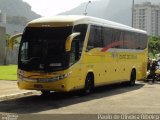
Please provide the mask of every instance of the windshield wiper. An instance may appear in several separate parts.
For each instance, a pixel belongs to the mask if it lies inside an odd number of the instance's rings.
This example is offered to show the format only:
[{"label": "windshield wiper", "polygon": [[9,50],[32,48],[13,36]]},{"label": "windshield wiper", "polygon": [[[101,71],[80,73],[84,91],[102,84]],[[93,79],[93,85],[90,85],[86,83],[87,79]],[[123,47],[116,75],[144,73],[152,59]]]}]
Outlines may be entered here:
[{"label": "windshield wiper", "polygon": [[31,62],[36,62],[40,61],[40,57],[33,57],[27,60],[20,60],[24,63],[31,63],[29,62],[33,63]]}]

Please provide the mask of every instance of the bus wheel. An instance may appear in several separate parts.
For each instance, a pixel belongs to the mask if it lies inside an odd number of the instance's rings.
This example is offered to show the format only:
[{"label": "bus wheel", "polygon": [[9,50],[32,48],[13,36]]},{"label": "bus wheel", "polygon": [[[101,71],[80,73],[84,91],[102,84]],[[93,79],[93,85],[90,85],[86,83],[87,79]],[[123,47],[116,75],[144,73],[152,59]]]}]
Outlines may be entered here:
[{"label": "bus wheel", "polygon": [[85,81],[85,85],[84,90],[85,94],[89,94],[93,92],[94,86],[94,78],[92,74],[88,74]]},{"label": "bus wheel", "polygon": [[134,86],[135,85],[136,75],[136,71],[134,70],[132,70],[129,83],[130,86]]},{"label": "bus wheel", "polygon": [[41,90],[41,92],[43,96],[47,96],[50,95],[50,91],[45,90]]}]

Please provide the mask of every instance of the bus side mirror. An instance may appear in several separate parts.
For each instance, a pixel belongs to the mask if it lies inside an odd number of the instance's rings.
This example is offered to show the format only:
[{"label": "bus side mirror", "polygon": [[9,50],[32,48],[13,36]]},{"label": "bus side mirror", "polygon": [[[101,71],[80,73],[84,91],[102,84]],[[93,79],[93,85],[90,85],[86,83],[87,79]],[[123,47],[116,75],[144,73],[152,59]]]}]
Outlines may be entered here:
[{"label": "bus side mirror", "polygon": [[71,51],[71,47],[73,39],[81,34],[79,33],[81,32],[75,32],[77,33],[73,33],[69,36],[68,36],[66,41],[65,48],[66,52],[67,52]]},{"label": "bus side mirror", "polygon": [[22,33],[18,33],[20,34],[16,34],[10,37],[9,42],[9,48],[12,49],[13,49],[15,39],[22,36]]}]

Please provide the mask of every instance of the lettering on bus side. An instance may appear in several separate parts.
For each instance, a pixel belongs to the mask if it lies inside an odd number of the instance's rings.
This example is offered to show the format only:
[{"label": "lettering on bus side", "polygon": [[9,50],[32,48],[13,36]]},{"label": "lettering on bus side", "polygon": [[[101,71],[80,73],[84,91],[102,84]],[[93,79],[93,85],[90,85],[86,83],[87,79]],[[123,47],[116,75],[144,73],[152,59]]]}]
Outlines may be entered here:
[{"label": "lettering on bus side", "polygon": [[137,55],[133,55],[121,54],[120,56],[119,54],[119,59],[137,59]]},{"label": "lettering on bus side", "polygon": [[112,58],[118,58],[118,53],[116,52],[112,52]]}]

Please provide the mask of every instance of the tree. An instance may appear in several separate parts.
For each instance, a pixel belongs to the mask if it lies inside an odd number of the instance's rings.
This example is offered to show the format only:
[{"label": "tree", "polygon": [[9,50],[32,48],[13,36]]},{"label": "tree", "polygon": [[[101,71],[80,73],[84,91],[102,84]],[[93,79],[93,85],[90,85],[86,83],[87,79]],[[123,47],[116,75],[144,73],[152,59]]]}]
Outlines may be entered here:
[{"label": "tree", "polygon": [[157,54],[160,53],[160,36],[158,37],[154,36],[150,36],[149,39],[148,48],[149,52],[149,56],[152,57],[153,57]]},{"label": "tree", "polygon": [[[11,36],[12,35],[6,34],[6,47],[9,47],[9,39]],[[14,45],[19,46],[21,38],[22,37],[18,38],[14,41]]]},{"label": "tree", "polygon": [[8,34],[6,34],[6,47],[10,46],[9,45],[9,41],[10,35]]}]

